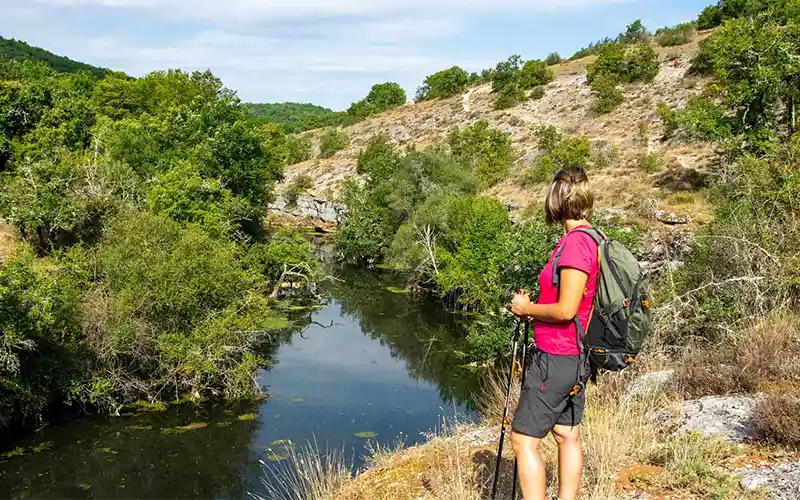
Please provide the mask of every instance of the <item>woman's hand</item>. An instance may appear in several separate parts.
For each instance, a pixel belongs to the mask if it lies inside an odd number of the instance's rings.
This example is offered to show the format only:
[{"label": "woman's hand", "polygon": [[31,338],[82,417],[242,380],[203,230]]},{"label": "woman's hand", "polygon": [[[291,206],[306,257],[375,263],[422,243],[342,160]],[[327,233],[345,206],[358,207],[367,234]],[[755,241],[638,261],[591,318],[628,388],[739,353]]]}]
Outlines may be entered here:
[{"label": "woman's hand", "polygon": [[511,309],[513,314],[521,317],[525,316],[529,316],[529,311],[532,304],[531,300],[529,295],[525,293],[519,293],[515,295],[513,300]]}]

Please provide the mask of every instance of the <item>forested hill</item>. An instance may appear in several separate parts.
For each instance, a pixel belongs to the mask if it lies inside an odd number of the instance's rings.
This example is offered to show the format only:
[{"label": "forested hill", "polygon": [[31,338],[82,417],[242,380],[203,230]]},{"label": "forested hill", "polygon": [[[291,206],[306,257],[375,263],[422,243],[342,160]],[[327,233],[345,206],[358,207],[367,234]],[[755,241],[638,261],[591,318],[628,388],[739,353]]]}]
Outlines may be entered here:
[{"label": "forested hill", "polygon": [[66,57],[57,55],[41,48],[32,46],[24,42],[13,39],[7,39],[0,36],[0,60],[4,59],[40,61],[48,65],[58,72],[67,73],[72,73],[82,71],[89,72],[100,77],[105,76],[109,70],[73,60]]},{"label": "forested hill", "polygon": [[277,123],[283,125],[287,132],[299,132],[327,126],[340,124],[347,114],[342,112],[335,112],[330,109],[308,103],[299,103],[288,102],[284,103],[260,104],[247,104],[251,116],[259,121],[271,123]]}]

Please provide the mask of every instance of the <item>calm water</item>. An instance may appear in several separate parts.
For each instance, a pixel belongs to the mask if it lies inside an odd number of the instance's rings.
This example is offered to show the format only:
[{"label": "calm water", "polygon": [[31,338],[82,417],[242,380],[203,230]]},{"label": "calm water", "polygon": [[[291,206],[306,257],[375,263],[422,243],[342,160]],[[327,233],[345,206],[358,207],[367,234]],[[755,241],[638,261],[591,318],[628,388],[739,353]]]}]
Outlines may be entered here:
[{"label": "calm water", "polygon": [[386,287],[399,285],[392,278],[351,269],[341,274],[345,281],[329,287],[331,299],[326,309],[295,313],[297,325],[263,352],[274,365],[259,376],[268,398],[257,403],[220,406],[175,405],[164,412],[140,412],[117,418],[90,417],[49,427],[2,450],[17,449],[25,453],[0,460],[0,497],[26,498],[242,498],[249,492],[264,493],[261,478],[271,476],[260,467],[259,460],[274,464],[285,455],[278,439],[301,443],[315,439],[320,447],[342,448],[358,467],[362,464],[368,439],[389,445],[399,437],[409,444],[424,440],[423,434],[441,425],[442,418],[471,418],[469,399],[476,382],[473,375],[462,367],[456,352],[461,348],[458,319],[442,313],[437,304],[419,304],[407,295],[389,292]]}]

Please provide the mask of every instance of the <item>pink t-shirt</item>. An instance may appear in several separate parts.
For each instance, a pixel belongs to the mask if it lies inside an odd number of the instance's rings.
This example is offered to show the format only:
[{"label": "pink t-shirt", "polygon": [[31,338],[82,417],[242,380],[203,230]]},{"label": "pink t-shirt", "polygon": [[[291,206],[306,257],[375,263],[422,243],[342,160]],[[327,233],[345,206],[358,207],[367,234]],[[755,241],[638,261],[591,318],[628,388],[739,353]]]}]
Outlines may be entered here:
[{"label": "pink t-shirt", "polygon": [[[598,268],[598,246],[592,237],[582,232],[573,230],[561,239],[539,277],[540,292],[538,304],[554,304],[558,302],[559,296],[558,288],[553,284],[553,268],[555,256],[563,245],[564,249],[559,261],[559,268],[572,268],[585,272],[588,276],[586,289],[578,311],[578,316],[584,328],[587,328],[591,313],[597,286]],[[535,320],[533,324],[536,344],[538,348],[547,353],[557,355],[579,355],[580,351],[578,347],[576,327],[573,321],[562,323],[549,323]]]}]

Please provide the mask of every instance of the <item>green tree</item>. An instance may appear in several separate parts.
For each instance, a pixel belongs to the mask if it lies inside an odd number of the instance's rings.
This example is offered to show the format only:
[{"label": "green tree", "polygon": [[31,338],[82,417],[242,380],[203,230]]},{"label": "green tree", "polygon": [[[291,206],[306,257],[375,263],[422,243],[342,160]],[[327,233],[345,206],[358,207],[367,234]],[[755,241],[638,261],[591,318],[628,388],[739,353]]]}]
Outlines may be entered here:
[{"label": "green tree", "polygon": [[371,115],[383,112],[389,109],[400,106],[406,103],[406,93],[399,84],[392,82],[374,85],[368,95],[361,101],[352,104],[347,113],[358,118],[364,118]]},{"label": "green tree", "polygon": [[417,90],[415,100],[419,101],[451,97],[463,92],[469,83],[469,74],[458,66],[435,73],[427,77],[421,86]]},{"label": "green tree", "polygon": [[643,42],[647,42],[649,37],[649,33],[640,19],[627,26],[625,32],[620,34],[618,38],[618,42],[624,44],[630,44]]},{"label": "green tree", "polygon": [[513,151],[508,134],[490,127],[488,121],[482,120],[462,130],[457,128],[452,131],[449,138],[449,145],[454,156],[463,164],[474,170],[477,180],[484,189],[496,184],[508,174],[512,160]]},{"label": "green tree", "polygon": [[345,131],[332,128],[325,131],[320,138],[320,158],[330,158],[336,153],[348,147],[350,141],[349,137]]}]

